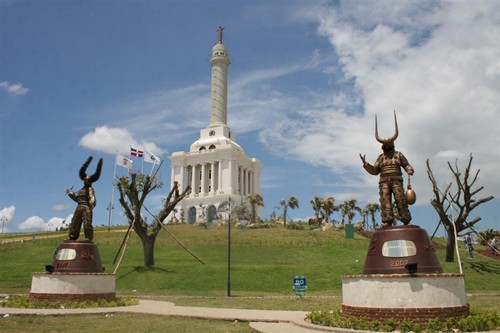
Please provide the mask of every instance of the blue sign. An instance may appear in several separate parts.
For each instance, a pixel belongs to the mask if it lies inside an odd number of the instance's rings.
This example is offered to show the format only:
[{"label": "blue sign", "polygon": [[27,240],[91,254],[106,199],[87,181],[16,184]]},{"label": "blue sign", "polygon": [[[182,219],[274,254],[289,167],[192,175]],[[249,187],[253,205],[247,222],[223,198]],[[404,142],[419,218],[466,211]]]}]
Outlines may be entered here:
[{"label": "blue sign", "polygon": [[295,276],[293,282],[293,288],[297,296],[304,296],[307,289],[307,282],[305,277],[301,276]]}]

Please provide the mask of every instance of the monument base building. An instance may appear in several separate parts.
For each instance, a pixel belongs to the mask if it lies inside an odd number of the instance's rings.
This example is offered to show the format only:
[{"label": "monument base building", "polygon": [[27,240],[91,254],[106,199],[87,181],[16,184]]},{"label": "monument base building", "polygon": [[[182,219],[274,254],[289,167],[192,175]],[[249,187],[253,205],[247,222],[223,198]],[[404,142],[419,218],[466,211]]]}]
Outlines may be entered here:
[{"label": "monument base building", "polygon": [[176,181],[181,191],[188,186],[192,187],[190,193],[178,204],[175,216],[179,221],[191,224],[198,222],[210,224],[214,223],[225,214],[219,211],[220,205],[230,200],[236,204],[240,204],[251,194],[260,194],[260,173],[262,166],[257,159],[247,157],[243,149],[236,141],[236,136],[227,125],[227,69],[230,63],[227,47],[222,43],[222,34],[223,28],[219,27],[219,41],[213,46],[210,61],[212,67],[210,123],[208,127],[200,131],[200,138],[191,145],[189,152],[175,152],[170,156],[171,164],[171,188]]}]

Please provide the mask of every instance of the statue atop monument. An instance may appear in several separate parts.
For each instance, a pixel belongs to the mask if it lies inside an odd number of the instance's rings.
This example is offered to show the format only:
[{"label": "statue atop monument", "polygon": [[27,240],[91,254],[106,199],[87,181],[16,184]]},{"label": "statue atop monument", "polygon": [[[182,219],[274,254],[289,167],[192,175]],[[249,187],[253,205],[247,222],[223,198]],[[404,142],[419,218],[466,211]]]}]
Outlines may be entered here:
[{"label": "statue atop monument", "polygon": [[218,34],[218,43],[222,43],[223,36],[223,32],[224,28],[225,27],[219,26],[217,30]]},{"label": "statue atop monument", "polygon": [[83,187],[78,192],[74,193],[71,188],[66,190],[67,195],[78,204],[69,227],[69,240],[77,240],[79,237],[81,227],[83,223],[85,238],[92,242],[93,236],[92,216],[93,216],[92,210],[96,205],[96,198],[92,184],[98,180],[100,176],[103,162],[102,157],[98,162],[96,170],[94,174],[89,176],[85,173],[93,158],[91,155],[82,166],[79,171],[79,176],[83,183]]},{"label": "statue atop monument", "polygon": [[395,221],[394,210],[392,198],[394,197],[394,203],[396,207],[399,218],[404,225],[408,225],[411,220],[411,214],[408,208],[408,204],[413,204],[415,198],[410,186],[408,188],[408,193],[406,194],[403,186],[402,167],[409,176],[414,175],[414,170],[404,155],[400,152],[395,150],[394,142],[399,135],[396,114],[394,111],[395,131],[394,135],[388,138],[381,139],[378,134],[377,118],[375,115],[375,137],[382,145],[383,153],[379,155],[374,165],[372,165],[365,160],[365,155],[359,154],[363,164],[363,168],[369,173],[373,175],[380,175],[379,182],[379,189],[382,223],[383,227],[389,227],[393,225]]}]

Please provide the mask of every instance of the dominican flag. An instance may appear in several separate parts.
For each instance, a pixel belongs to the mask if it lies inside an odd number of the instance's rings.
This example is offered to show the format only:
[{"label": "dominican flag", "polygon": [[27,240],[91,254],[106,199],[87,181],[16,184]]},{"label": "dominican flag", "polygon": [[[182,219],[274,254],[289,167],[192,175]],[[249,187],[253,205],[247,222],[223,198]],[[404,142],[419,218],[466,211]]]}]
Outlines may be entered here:
[{"label": "dominican flag", "polygon": [[131,146],[130,156],[135,157],[143,157],[144,153],[144,151],[142,150],[136,149],[132,147]]}]

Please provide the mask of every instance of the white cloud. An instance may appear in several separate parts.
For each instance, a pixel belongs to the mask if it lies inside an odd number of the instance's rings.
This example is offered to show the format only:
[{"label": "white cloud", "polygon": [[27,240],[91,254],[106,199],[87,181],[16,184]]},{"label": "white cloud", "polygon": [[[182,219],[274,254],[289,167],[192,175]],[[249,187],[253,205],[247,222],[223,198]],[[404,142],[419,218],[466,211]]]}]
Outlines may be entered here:
[{"label": "white cloud", "polygon": [[15,206],[11,205],[0,210],[0,221],[2,224],[2,229],[4,233],[8,231],[8,226],[9,224],[12,220],[15,214]]},{"label": "white cloud", "polygon": [[[416,169],[412,182],[413,189],[429,188],[425,167],[425,159],[437,160],[436,167],[443,171],[443,177],[449,173],[444,157],[453,163],[459,157],[459,165],[465,165],[471,152],[474,156],[473,167],[481,169],[481,177],[488,180],[488,190],[498,197],[500,186],[498,168],[500,164],[500,124],[500,75],[499,68],[500,50],[490,31],[498,30],[499,14],[498,5],[491,1],[478,2],[472,9],[466,2],[442,2],[439,6],[428,2],[390,2],[390,6],[367,1],[361,2],[342,2],[340,8],[306,13],[309,19],[314,17],[319,24],[318,33],[328,39],[340,58],[341,71],[335,70],[335,74],[342,73],[344,79],[352,82],[330,93],[334,98],[310,94],[287,110],[275,110],[278,121],[267,123],[261,134],[261,140],[273,153],[303,161],[313,165],[322,165],[343,176],[346,184],[360,182],[357,186],[343,188],[347,192],[354,191],[360,201],[366,195],[359,185],[364,183],[366,188],[376,186],[376,178],[365,173],[357,153],[367,153],[367,161],[373,162],[381,151],[374,137],[374,114],[378,113],[380,134],[387,137],[393,133],[392,109],[397,109],[400,134],[395,146],[404,153]],[[431,191],[419,194],[419,203],[427,204]],[[356,112],[361,105],[364,110],[363,115]],[[324,73],[332,72],[326,66]]]},{"label": "white cloud", "polygon": [[57,217],[54,217],[50,219],[49,220],[46,227],[48,231],[56,230],[60,229],[64,222],[65,226],[69,226],[71,222],[71,219],[73,215],[74,214],[69,214],[65,219]]},{"label": "white cloud", "polygon": [[117,152],[121,154],[129,154],[131,146],[138,148],[144,148],[154,154],[161,155],[163,151],[154,143],[135,139],[127,129],[123,128],[111,128],[107,126],[96,127],[95,130],[84,135],[80,140],[79,144],[84,147],[97,151],[113,154]]},{"label": "white cloud", "polygon": [[46,229],[46,225],[44,221],[41,217],[37,216],[33,216],[31,217],[30,217],[18,226],[19,229],[25,231],[45,231]]},{"label": "white cloud", "polygon": [[19,230],[26,231],[38,232],[45,231],[54,231],[62,226],[64,221],[66,226],[70,224],[73,214],[71,214],[65,219],[57,217],[54,217],[45,222],[44,219],[38,216],[34,216],[30,217],[18,226]]},{"label": "white cloud", "polygon": [[[128,129],[136,135],[151,141],[169,143],[180,138],[192,138],[194,133],[199,132],[199,129],[207,126],[209,122],[210,95],[210,85],[201,83],[190,86],[164,91],[154,92],[146,96],[141,97],[131,103],[119,105],[112,108],[120,111],[119,112],[123,121],[117,121],[118,126]],[[151,151],[158,154],[158,151]]]},{"label": "white cloud", "polygon": [[57,204],[53,206],[53,210],[58,211],[62,211],[72,208],[72,205],[70,204]]},{"label": "white cloud", "polygon": [[24,87],[22,83],[10,83],[7,81],[2,81],[4,82],[0,82],[0,89],[4,90],[5,91],[9,94],[16,95],[24,95],[29,92],[29,88]]},{"label": "white cloud", "polygon": [[[230,79],[228,124],[238,135],[252,131],[258,132],[261,145],[276,156],[290,158],[313,165],[327,167],[343,178],[333,188],[361,200],[377,201],[376,178],[364,172],[358,153],[366,154],[368,161],[373,162],[381,151],[380,144],[374,139],[374,115],[378,114],[380,136],[390,136],[394,130],[392,111],[397,111],[400,134],[395,147],[404,153],[416,170],[411,184],[419,194],[418,204],[426,204],[431,193],[421,193],[430,186],[425,169],[425,161],[428,157],[436,167],[435,174],[447,177],[448,170],[446,162],[456,160],[466,162],[470,153],[474,154],[474,167],[481,168],[481,177],[488,180],[488,189],[499,195],[500,135],[500,92],[500,51],[491,31],[498,31],[499,11],[494,1],[478,1],[472,9],[466,2],[425,1],[383,1],[341,2],[340,6],[331,8],[309,5],[299,9],[293,17],[318,23],[317,34],[330,42],[333,52],[311,50],[310,59],[301,59],[293,63],[238,74]],[[135,140],[127,128],[135,134],[148,140],[171,143],[193,140],[200,129],[208,125],[210,85],[204,82],[192,86],[154,93],[131,104],[117,106],[124,120],[117,128],[100,127],[83,137],[80,145],[111,153],[118,149],[124,153]],[[302,82],[302,74],[312,73],[331,84],[332,90],[315,91]]]}]

